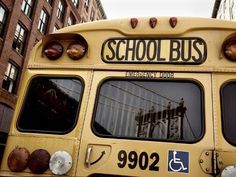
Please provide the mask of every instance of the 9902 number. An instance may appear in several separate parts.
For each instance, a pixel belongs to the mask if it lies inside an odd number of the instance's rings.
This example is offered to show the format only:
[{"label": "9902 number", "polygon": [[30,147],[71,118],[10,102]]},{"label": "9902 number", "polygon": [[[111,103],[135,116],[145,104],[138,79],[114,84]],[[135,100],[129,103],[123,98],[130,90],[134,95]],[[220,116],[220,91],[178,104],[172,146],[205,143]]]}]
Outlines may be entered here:
[{"label": "9902 number", "polygon": [[[128,154],[125,150],[120,150],[118,154],[118,158],[119,162],[117,164],[119,168],[123,168],[127,165],[130,169],[133,169],[137,167],[137,166],[142,170],[146,170],[149,166],[149,170],[152,171],[159,171],[159,167],[158,164],[160,157],[159,159],[159,154],[155,152],[153,153],[149,156],[146,152],[141,152],[140,154],[136,154],[138,153],[134,151],[130,151]],[[149,160],[150,159],[152,160]]]}]

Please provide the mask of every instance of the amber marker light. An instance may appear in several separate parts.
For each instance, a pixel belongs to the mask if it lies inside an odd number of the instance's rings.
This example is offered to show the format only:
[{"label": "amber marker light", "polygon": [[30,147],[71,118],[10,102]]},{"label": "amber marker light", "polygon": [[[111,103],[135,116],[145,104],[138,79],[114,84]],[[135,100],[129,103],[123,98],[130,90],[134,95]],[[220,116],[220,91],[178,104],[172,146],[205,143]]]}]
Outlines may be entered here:
[{"label": "amber marker light", "polygon": [[78,60],[82,58],[86,54],[88,47],[87,42],[84,40],[78,40],[80,41],[75,41],[69,44],[69,45],[66,52],[69,57],[74,60]]},{"label": "amber marker light", "polygon": [[232,38],[227,40],[226,40],[223,45],[223,50],[222,48],[225,57],[230,60],[236,62],[236,38]]},{"label": "amber marker light", "polygon": [[63,53],[63,47],[59,42],[55,41],[50,41],[52,42],[48,42],[45,46],[43,50],[44,55],[51,60],[55,60],[59,58]]}]

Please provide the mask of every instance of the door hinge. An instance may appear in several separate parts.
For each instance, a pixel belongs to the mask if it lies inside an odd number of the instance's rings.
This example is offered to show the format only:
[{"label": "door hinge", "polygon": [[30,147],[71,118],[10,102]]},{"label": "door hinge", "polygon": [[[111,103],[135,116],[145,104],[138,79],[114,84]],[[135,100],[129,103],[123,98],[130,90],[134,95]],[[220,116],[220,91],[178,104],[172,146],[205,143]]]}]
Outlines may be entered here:
[{"label": "door hinge", "polygon": [[199,162],[200,165],[202,169],[205,173],[210,174],[213,176],[217,176],[220,172],[221,169],[223,165],[223,162],[221,158],[220,157],[218,152],[214,150],[205,150],[207,151],[203,151],[200,157]]}]

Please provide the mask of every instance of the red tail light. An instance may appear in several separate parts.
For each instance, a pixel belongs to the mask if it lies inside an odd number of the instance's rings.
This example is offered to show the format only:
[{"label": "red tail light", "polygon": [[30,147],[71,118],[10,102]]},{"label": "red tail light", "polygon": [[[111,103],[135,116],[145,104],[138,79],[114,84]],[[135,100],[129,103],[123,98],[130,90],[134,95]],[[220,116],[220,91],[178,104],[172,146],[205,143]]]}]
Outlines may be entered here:
[{"label": "red tail light", "polygon": [[28,164],[28,160],[30,155],[29,151],[25,148],[19,147],[17,147],[9,154],[7,163],[10,170],[14,172],[21,172],[25,169],[26,169]]},{"label": "red tail light", "polygon": [[44,173],[49,167],[49,165],[50,155],[48,151],[43,149],[39,149],[35,150],[35,151],[31,153],[29,160],[29,168],[33,173],[40,174]]},{"label": "red tail light", "polygon": [[43,52],[46,57],[52,60],[55,60],[59,58],[63,53],[63,47],[60,43],[56,41],[52,41],[52,42],[47,43],[44,48]]}]

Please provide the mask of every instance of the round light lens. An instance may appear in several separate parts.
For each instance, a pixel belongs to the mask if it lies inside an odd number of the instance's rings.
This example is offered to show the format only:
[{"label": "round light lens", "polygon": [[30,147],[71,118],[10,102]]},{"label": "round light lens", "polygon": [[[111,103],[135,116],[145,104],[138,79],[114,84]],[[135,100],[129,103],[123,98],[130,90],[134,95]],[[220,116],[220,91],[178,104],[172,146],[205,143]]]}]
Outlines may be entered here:
[{"label": "round light lens", "polygon": [[235,177],[236,175],[236,166],[234,165],[229,166],[225,167],[221,174],[221,177]]},{"label": "round light lens", "polygon": [[49,167],[49,165],[50,155],[48,151],[43,149],[39,149],[35,150],[35,151],[31,153],[29,160],[29,168],[33,173],[40,174],[44,173]]},{"label": "round light lens", "polygon": [[230,39],[225,42],[224,41],[223,48],[223,52],[226,58],[232,61],[236,61],[236,39],[234,38],[235,39]]},{"label": "round light lens", "polygon": [[9,169],[14,172],[21,172],[26,169],[27,165],[28,165],[28,161],[30,154],[28,150],[26,148],[22,147],[17,147],[9,154],[7,162]]},{"label": "round light lens", "polygon": [[86,54],[88,46],[85,40],[81,40],[81,41],[72,42],[68,47],[66,53],[67,51],[68,56],[72,59],[74,60],[78,60],[80,59]]},{"label": "round light lens", "polygon": [[70,154],[68,152],[64,151],[58,151],[56,152],[51,156],[49,165],[50,169],[51,170],[53,174],[58,175],[63,175],[65,174],[71,169],[72,165],[72,158]]},{"label": "round light lens", "polygon": [[50,59],[53,60],[55,60],[62,56],[63,52],[63,47],[60,43],[56,41],[52,41],[52,42],[47,43],[45,46],[43,51],[45,56]]}]

